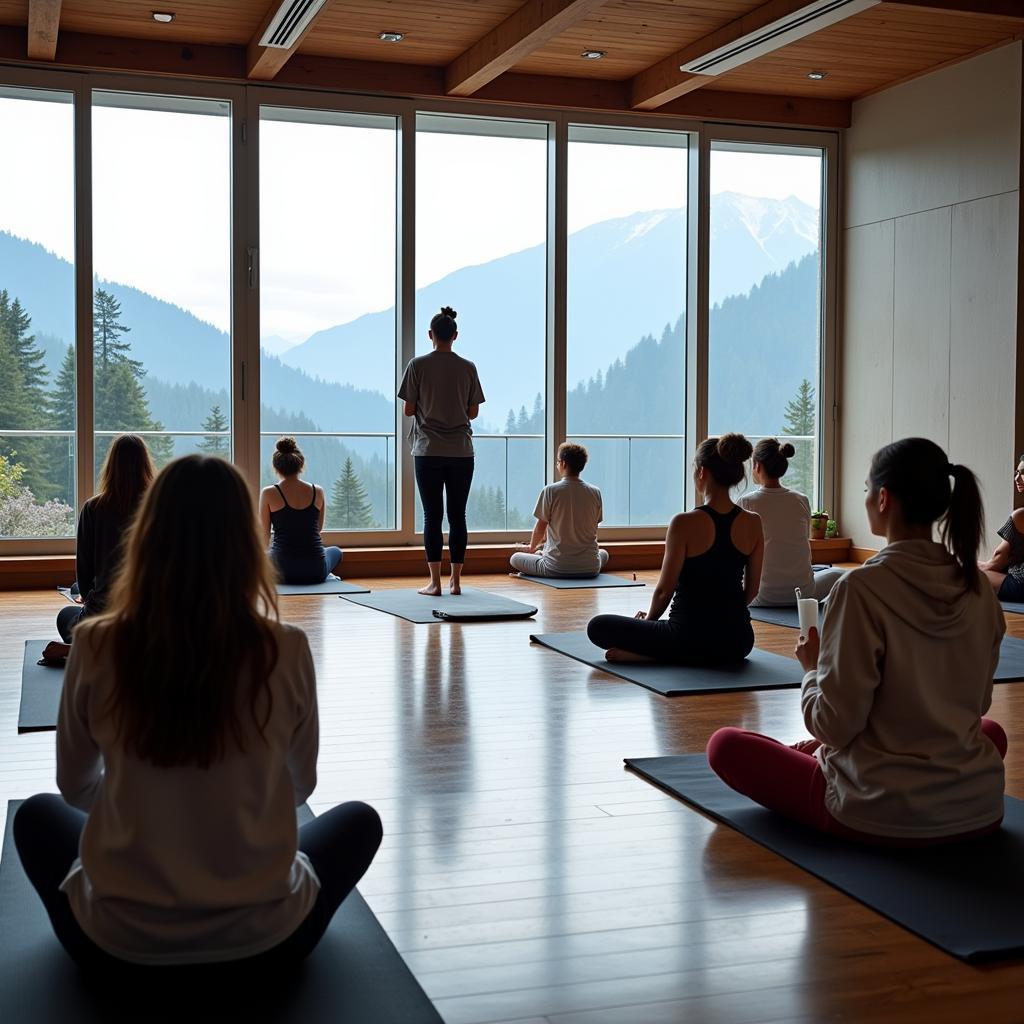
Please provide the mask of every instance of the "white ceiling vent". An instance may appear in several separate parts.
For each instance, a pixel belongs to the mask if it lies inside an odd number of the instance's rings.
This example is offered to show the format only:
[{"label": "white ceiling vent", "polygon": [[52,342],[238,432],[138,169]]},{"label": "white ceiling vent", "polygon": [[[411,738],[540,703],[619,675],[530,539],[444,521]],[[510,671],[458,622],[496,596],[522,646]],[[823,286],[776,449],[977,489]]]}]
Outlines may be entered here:
[{"label": "white ceiling vent", "polygon": [[260,46],[288,49],[294,46],[301,35],[326,2],[326,0],[283,0],[259,42]]},{"label": "white ceiling vent", "polygon": [[721,74],[845,19],[876,5],[881,0],[817,0],[790,14],[782,17],[723,46],[680,65],[680,71],[713,76]]}]

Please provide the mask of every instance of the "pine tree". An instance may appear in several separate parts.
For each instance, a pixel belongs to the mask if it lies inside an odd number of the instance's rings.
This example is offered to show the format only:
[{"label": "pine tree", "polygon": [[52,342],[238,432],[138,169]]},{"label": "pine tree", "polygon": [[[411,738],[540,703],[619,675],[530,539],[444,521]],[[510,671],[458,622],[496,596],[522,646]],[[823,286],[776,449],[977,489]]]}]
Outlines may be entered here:
[{"label": "pine tree", "polygon": [[74,430],[76,426],[76,365],[74,349],[68,346],[50,397],[50,420],[54,429],[65,430]]},{"label": "pine tree", "polygon": [[[44,429],[48,426],[46,385],[48,375],[43,351],[36,347],[34,335],[30,333],[31,319],[16,296],[12,301],[7,290],[0,290],[0,346],[3,350],[2,388],[3,394],[0,398],[0,426],[23,430]],[[21,437],[16,444],[19,461],[24,467],[24,485],[44,501],[54,496],[55,488],[49,477],[49,439],[37,437]]]},{"label": "pine tree", "polygon": [[228,430],[229,424],[219,405],[215,404],[201,426],[203,430],[211,431],[211,435],[207,435],[196,447],[207,455],[220,457],[226,459],[230,457],[230,437],[223,436],[223,432]]},{"label": "pine tree", "polygon": [[141,362],[129,358],[127,354],[131,348],[130,343],[122,339],[121,335],[130,332],[131,328],[121,322],[121,306],[112,294],[99,287],[94,294],[93,313],[93,330],[94,352],[98,372],[115,363],[124,362],[131,366],[137,378],[141,378],[144,374]]},{"label": "pine tree", "polygon": [[506,421],[504,434],[511,435],[516,433],[516,418],[513,410],[510,408]]},{"label": "pine tree", "polygon": [[529,421],[525,406],[521,406],[518,416],[517,423],[517,433],[524,433],[528,432],[529,426]]},{"label": "pine tree", "polygon": [[[796,397],[787,403],[784,416],[785,424],[782,430],[783,434],[792,437],[807,435],[813,438],[815,434],[816,418],[816,407],[814,389],[807,378],[801,380]],[[786,479],[787,486],[809,496],[814,501],[814,441],[793,440],[796,454],[790,465],[790,469]]]},{"label": "pine tree", "polygon": [[326,524],[328,529],[348,530],[367,529],[373,528],[377,525],[373,516],[373,509],[363,485],[354,469],[351,457],[347,457],[342,473],[335,482],[327,509]]}]

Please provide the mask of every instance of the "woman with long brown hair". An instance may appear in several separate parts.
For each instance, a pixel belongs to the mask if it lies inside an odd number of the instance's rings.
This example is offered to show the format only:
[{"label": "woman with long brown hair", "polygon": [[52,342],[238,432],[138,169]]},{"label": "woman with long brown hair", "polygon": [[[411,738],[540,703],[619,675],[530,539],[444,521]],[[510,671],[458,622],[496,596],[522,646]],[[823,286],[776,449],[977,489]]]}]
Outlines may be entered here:
[{"label": "woman with long brown hair", "polygon": [[48,644],[43,657],[50,659],[66,657],[74,629],[81,619],[104,611],[109,587],[120,561],[123,538],[144,494],[153,481],[156,470],[144,439],[137,434],[122,434],[113,439],[102,465],[97,493],[84,504],[78,520],[76,551],[76,579],[82,603],[61,609],[57,617],[57,629],[62,641]]},{"label": "woman with long brown hair", "polygon": [[337,908],[370,864],[381,839],[380,821],[373,809],[362,803],[342,804],[298,830],[295,810],[314,790],[319,735],[315,673],[306,635],[278,621],[273,574],[257,534],[253,502],[240,473],[222,459],[192,455],[168,464],[151,487],[129,532],[123,563],[105,613],[82,622],[68,660],[57,729],[57,782],[64,799],[47,793],[27,799],[15,817],[14,836],[25,871],[42,899],[58,937],[75,962],[92,971],[123,969],[125,964],[164,965],[229,962],[271,970],[295,963],[312,951]]}]

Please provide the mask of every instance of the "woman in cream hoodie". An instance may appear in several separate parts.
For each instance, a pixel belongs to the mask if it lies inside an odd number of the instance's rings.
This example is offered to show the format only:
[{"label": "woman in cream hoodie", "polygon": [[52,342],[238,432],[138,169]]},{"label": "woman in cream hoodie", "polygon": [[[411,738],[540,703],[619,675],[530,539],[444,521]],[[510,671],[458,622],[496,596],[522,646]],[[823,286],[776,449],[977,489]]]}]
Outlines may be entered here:
[{"label": "woman in cream hoodie", "polygon": [[[888,545],[859,569],[844,576],[832,590],[819,639],[816,629],[800,640],[796,653],[806,671],[801,697],[804,721],[813,738],[790,747],[758,734],[730,728],[717,731],[708,743],[709,764],[730,786],[762,804],[814,828],[861,841],[900,845],[928,844],[969,838],[998,829],[1003,813],[1005,734],[998,724],[986,719],[1005,621],[1000,606],[978,570],[976,560],[984,513],[975,477],[967,467],[950,464],[944,452],[930,440],[913,438],[895,442],[875,453],[869,473],[865,506],[872,532],[887,539]],[[937,522],[943,544],[931,539]]]}]

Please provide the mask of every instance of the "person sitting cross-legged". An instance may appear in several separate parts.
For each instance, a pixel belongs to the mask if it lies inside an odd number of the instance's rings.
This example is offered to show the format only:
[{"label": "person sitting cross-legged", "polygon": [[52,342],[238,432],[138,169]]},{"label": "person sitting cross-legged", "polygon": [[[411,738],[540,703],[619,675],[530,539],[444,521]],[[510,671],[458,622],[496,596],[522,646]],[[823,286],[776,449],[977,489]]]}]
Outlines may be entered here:
[{"label": "person sitting cross-legged", "polygon": [[602,497],[599,489],[580,478],[588,459],[587,449],[579,444],[563,443],[558,449],[557,464],[560,480],[544,487],[537,501],[534,513],[537,520],[529,543],[516,545],[519,549],[511,555],[510,562],[517,575],[570,578],[594,578],[602,571],[608,560],[608,552],[598,546],[598,527],[603,517]]}]

